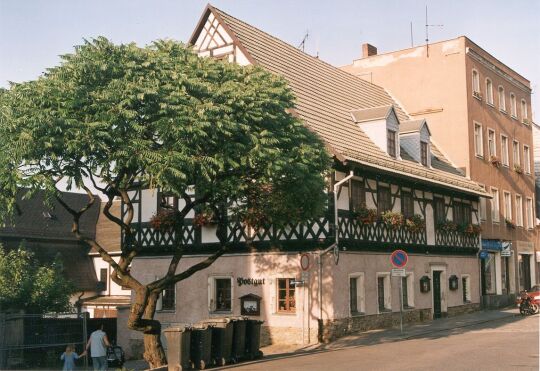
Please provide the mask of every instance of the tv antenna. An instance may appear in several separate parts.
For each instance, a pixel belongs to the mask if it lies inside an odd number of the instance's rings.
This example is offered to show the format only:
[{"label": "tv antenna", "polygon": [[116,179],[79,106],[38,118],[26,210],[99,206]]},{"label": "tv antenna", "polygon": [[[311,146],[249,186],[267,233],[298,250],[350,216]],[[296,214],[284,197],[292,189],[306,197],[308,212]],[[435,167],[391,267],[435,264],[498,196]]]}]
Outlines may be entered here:
[{"label": "tv antenna", "polygon": [[303,50],[301,51],[305,52],[305,46],[307,41],[309,37],[309,30],[306,30],[306,32],[302,40],[298,46],[297,48]]},{"label": "tv antenna", "polygon": [[426,40],[425,38],[426,45],[426,54],[428,58],[429,56],[429,31],[428,33],[429,27],[442,27],[445,25],[441,24],[429,24],[428,21],[428,8],[426,4],[425,19]]}]

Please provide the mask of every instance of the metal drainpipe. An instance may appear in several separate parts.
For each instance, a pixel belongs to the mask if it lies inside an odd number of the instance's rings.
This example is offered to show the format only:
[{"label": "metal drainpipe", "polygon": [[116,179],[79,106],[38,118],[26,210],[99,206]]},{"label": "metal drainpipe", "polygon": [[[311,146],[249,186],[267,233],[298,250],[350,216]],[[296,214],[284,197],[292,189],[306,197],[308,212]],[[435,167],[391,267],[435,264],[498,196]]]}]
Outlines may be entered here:
[{"label": "metal drainpipe", "polygon": [[354,172],[351,170],[349,175],[333,185],[334,197],[334,223],[335,239],[335,243],[331,245],[326,249],[319,252],[318,257],[319,273],[318,277],[319,293],[319,312],[320,310],[319,318],[320,322],[319,326],[322,326],[323,314],[323,310],[322,299],[323,295],[322,284],[322,256],[332,250],[335,246],[339,246],[338,244],[339,240],[338,233],[338,217],[337,196],[337,192],[339,187],[344,183],[353,177]]}]

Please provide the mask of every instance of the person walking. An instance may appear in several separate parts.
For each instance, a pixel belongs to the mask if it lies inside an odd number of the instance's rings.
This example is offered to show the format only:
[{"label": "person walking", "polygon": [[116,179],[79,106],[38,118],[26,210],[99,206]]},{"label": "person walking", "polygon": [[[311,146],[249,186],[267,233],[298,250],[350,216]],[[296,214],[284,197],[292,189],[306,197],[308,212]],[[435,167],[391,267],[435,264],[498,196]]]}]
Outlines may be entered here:
[{"label": "person walking", "polygon": [[106,357],[107,353],[107,348],[111,345],[108,339],[107,334],[103,330],[105,326],[101,323],[97,330],[94,331],[90,336],[86,348],[86,352],[90,347],[90,354],[92,358],[93,367],[94,371],[103,371],[107,370],[107,361]]},{"label": "person walking", "polygon": [[65,362],[64,363],[62,371],[73,371],[75,367],[75,360],[76,360],[86,355],[86,352],[84,352],[79,355],[74,351],[75,347],[72,345],[68,345],[66,348],[65,352],[61,355],[60,359]]}]

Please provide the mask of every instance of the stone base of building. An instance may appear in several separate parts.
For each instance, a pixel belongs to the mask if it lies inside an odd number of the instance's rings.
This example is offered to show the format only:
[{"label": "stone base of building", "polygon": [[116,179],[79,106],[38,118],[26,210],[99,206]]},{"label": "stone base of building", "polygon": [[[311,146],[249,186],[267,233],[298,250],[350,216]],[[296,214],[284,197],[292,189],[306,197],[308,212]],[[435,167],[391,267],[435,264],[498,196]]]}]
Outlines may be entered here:
[{"label": "stone base of building", "polygon": [[309,330],[305,329],[303,337],[302,334],[302,328],[290,327],[278,327],[262,326],[261,329],[261,339],[260,337],[261,346],[265,346],[273,344],[282,344],[286,345],[299,344],[310,344],[317,343],[317,327]]},{"label": "stone base of building", "polygon": [[[399,325],[400,321],[400,316],[399,312],[389,312],[372,315],[363,315],[340,319],[330,320],[324,321],[322,332],[319,341],[327,343],[344,336],[370,330],[388,328]],[[403,312],[403,317],[404,323],[416,323],[431,320],[432,316],[431,307],[424,309],[416,309]]]},{"label": "stone base of building", "polygon": [[471,313],[478,311],[482,308],[481,307],[480,303],[470,303],[459,306],[449,307],[447,312],[447,316],[450,317]]},{"label": "stone base of building", "polygon": [[505,294],[503,295],[485,295],[481,296],[481,304],[483,309],[495,309],[507,307],[515,304],[516,300],[516,294]]}]

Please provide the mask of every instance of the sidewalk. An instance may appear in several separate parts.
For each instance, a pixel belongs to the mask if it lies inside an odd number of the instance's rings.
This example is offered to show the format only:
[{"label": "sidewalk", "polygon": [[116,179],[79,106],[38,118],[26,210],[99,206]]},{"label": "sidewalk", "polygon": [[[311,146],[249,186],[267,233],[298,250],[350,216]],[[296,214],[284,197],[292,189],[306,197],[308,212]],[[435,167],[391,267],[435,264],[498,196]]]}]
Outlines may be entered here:
[{"label": "sidewalk", "polygon": [[[299,345],[272,345],[261,348],[264,354],[264,359],[273,359],[313,352],[328,351],[354,347],[367,346],[424,337],[435,338],[458,333],[466,331],[468,327],[488,322],[494,322],[495,326],[497,321],[501,321],[519,315],[519,311],[512,307],[511,309],[478,311],[473,313],[449,318],[439,319],[418,324],[406,325],[403,328],[403,333],[401,333],[399,328],[385,329],[368,331],[353,335],[345,336],[327,344]],[[146,362],[139,360],[126,362],[125,367],[129,370],[145,370]],[[231,367],[226,365],[224,368],[212,368],[218,370]]]}]

